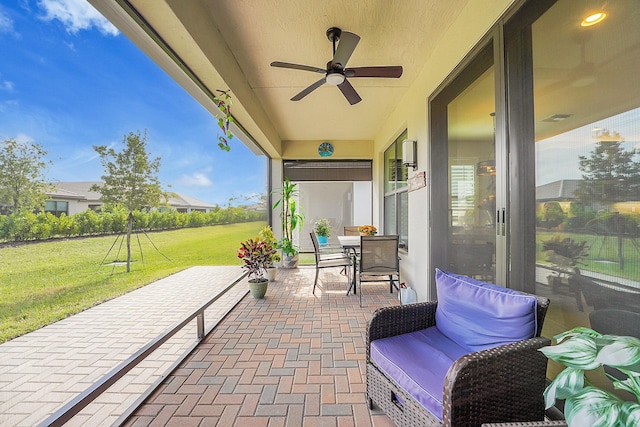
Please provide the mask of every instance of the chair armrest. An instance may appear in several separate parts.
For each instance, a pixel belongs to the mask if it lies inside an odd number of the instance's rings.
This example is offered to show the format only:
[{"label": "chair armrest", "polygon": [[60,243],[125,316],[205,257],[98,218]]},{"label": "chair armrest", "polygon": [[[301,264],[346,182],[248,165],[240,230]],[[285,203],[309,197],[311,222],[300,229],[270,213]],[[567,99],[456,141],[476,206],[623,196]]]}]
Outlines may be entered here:
[{"label": "chair armrest", "polygon": [[370,351],[370,343],[374,340],[416,331],[435,325],[435,315],[437,304],[436,300],[431,302],[419,303],[400,306],[394,306],[379,308],[373,313],[367,325],[366,342],[367,361],[369,361]]},{"label": "chair armrest", "polygon": [[544,408],[543,392],[546,386],[547,357],[537,349],[550,344],[550,339],[543,337],[536,337],[531,339],[466,355],[455,361],[449,370],[444,382],[443,405],[443,420],[445,425],[460,425],[461,420],[475,425],[506,420],[543,420]]},{"label": "chair armrest", "polygon": [[550,427],[554,426],[559,427],[567,427],[566,421],[537,421],[533,422],[496,423],[482,424],[482,427]]},{"label": "chair armrest", "polygon": [[327,244],[320,247],[319,250],[320,254],[325,254],[340,253],[344,252],[343,247],[340,245],[331,245]]}]

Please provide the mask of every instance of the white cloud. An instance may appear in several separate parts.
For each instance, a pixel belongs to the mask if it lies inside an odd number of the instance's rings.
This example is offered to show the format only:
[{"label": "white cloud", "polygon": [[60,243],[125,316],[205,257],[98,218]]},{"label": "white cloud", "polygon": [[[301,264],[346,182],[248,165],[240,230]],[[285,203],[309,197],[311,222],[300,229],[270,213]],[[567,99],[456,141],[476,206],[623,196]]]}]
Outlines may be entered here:
[{"label": "white cloud", "polygon": [[13,92],[14,88],[14,83],[10,81],[5,80],[3,81],[0,80],[0,90],[1,90],[9,92]]},{"label": "white cloud", "polygon": [[190,175],[182,175],[179,180],[180,184],[189,187],[208,187],[214,184],[212,182],[208,176],[200,172],[196,172]]},{"label": "white cloud", "polygon": [[0,33],[6,33],[10,34],[15,32],[14,31],[13,20],[7,15],[0,10]]},{"label": "white cloud", "polygon": [[18,142],[24,144],[32,143],[36,140],[32,137],[28,135],[23,133],[19,133],[13,138]]},{"label": "white cloud", "polygon": [[0,102],[0,112],[4,112],[10,110],[8,109],[14,108],[17,104],[18,106],[18,101],[14,100],[5,100],[7,101]]},{"label": "white cloud", "polygon": [[107,35],[117,36],[119,32],[116,27],[105,18],[86,0],[40,0],[38,4],[45,12],[44,19],[48,21],[56,19],[61,21],[66,28],[67,32],[75,34],[81,30],[88,30],[95,26],[102,34]]}]

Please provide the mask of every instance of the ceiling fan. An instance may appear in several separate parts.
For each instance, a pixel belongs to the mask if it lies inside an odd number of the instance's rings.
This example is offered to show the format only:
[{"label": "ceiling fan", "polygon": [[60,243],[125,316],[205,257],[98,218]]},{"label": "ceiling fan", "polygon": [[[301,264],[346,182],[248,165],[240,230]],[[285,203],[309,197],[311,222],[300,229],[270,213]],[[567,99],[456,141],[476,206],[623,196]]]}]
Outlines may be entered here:
[{"label": "ceiling fan", "polygon": [[357,35],[340,29],[336,27],[331,27],[326,32],[327,38],[333,43],[333,57],[327,64],[325,68],[275,61],[270,64],[274,67],[286,68],[325,74],[323,77],[290,99],[294,101],[299,101],[313,91],[326,83],[337,86],[350,104],[353,105],[363,100],[346,78],[376,77],[389,78],[400,78],[403,71],[402,66],[376,66],[347,68],[346,65],[361,38]]}]

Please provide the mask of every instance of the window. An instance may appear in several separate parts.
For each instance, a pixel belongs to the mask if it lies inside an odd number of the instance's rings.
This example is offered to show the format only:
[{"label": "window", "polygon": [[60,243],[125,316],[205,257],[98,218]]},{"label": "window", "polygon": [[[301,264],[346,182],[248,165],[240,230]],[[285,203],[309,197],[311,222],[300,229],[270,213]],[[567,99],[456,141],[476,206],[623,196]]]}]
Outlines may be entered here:
[{"label": "window", "polygon": [[45,205],[45,212],[49,212],[58,217],[63,213],[68,216],[68,202],[64,201],[47,201]]},{"label": "window", "polygon": [[402,143],[407,137],[406,129],[390,146],[384,154],[384,234],[399,234],[399,248],[408,249],[408,193],[407,188],[408,168],[402,164]]}]

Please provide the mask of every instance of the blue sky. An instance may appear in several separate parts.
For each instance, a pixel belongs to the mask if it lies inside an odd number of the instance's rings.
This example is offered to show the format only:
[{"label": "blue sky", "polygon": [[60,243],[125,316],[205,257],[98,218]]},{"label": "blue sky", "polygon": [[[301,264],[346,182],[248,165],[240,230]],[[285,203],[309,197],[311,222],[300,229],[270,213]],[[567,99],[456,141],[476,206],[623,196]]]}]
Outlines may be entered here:
[{"label": "blue sky", "polygon": [[50,181],[98,181],[103,173],[99,159],[92,147],[96,145],[112,145],[119,152],[125,133],[147,130],[147,150],[152,158],[162,158],[159,176],[164,188],[211,203],[226,204],[231,196],[242,197],[265,192],[266,168],[265,156],[256,157],[237,138],[231,141],[231,152],[223,152],[217,146],[218,128],[216,119],[192,98],[154,63],[84,0],[3,0],[0,7],[0,142],[10,138],[38,143],[48,152],[47,158],[53,162],[45,174]]}]

